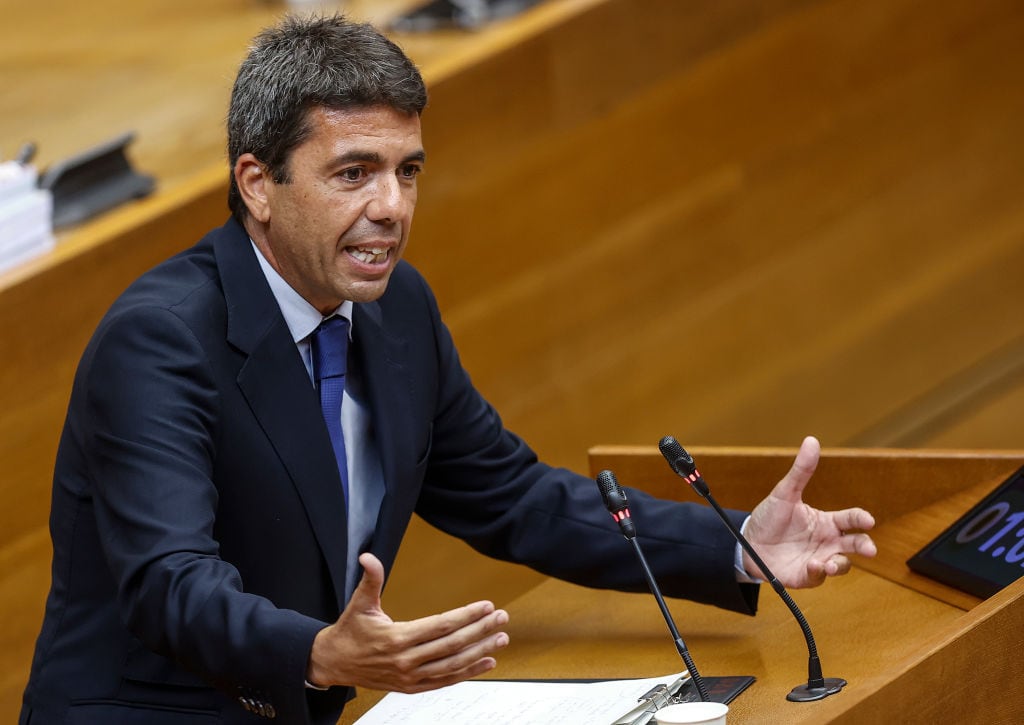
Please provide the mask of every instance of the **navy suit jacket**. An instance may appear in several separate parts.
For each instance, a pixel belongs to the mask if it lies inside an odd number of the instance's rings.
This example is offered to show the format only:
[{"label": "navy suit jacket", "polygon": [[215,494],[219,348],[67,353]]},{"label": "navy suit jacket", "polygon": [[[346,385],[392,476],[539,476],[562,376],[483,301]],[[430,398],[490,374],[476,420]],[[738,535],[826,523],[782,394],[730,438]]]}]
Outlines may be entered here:
[{"label": "navy suit jacket", "polygon": [[[346,513],[337,469],[315,391],[243,228],[231,220],[189,249],[142,276],[118,299],[100,323],[79,364],[56,462],[50,525],[54,548],[52,583],[22,711],[22,723],[255,723],[270,715],[285,723],[334,723],[352,690],[311,691],[303,685],[312,639],[342,611],[346,576]],[[488,554],[584,585],[631,590],[646,588],[629,550],[604,508],[593,480],[541,464],[523,441],[505,429],[494,409],[472,388],[426,282],[406,263],[398,264],[386,293],[375,303],[355,305],[350,361],[362,371],[386,488],[370,549],[389,571],[412,512]],[[647,556],[666,593],[753,613],[757,587],[737,584],[731,567],[735,542],[705,507],[663,502],[629,492]]]}]

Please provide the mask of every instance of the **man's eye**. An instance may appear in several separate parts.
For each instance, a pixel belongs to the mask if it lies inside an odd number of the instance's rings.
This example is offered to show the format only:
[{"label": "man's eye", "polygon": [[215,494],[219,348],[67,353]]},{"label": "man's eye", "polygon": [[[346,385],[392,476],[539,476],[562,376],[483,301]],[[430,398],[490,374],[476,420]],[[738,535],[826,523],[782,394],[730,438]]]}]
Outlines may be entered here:
[{"label": "man's eye", "polygon": [[404,178],[411,179],[422,173],[422,167],[417,164],[407,164],[400,167],[400,175]]},{"label": "man's eye", "polygon": [[341,171],[339,175],[344,179],[348,181],[360,181],[365,175],[365,171],[360,167],[350,167],[352,168],[347,168]]}]

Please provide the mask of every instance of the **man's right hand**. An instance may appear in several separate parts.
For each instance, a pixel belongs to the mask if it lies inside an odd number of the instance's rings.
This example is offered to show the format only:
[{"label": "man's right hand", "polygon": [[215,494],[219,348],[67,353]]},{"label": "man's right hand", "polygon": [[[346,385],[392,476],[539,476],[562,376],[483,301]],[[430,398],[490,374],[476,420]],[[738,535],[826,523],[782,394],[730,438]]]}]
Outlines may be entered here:
[{"label": "man's right hand", "polygon": [[364,574],[348,605],[337,621],[320,631],[314,639],[306,679],[315,686],[345,685],[408,693],[427,691],[466,680],[493,669],[497,665],[493,654],[508,644],[509,636],[500,629],[508,622],[507,612],[495,609],[491,602],[481,601],[439,614],[407,622],[394,622],[381,608],[381,594],[384,582],[383,564],[374,556],[366,552],[359,557]]}]

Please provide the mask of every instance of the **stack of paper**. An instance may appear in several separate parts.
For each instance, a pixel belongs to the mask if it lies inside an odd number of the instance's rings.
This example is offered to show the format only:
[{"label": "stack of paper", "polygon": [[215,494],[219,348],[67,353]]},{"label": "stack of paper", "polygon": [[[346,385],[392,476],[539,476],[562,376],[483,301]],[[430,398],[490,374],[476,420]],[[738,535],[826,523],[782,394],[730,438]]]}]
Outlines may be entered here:
[{"label": "stack of paper", "polygon": [[33,166],[15,161],[0,162],[0,272],[53,248],[54,243],[52,216],[52,197],[49,191],[37,188],[37,172]]},{"label": "stack of paper", "polygon": [[439,722],[448,725],[534,725],[609,725],[632,722],[638,713],[638,700],[655,685],[670,683],[686,674],[682,673],[647,679],[614,680],[595,682],[540,682],[473,680],[437,690],[415,695],[389,693],[373,708],[357,721],[355,725],[434,725]]}]

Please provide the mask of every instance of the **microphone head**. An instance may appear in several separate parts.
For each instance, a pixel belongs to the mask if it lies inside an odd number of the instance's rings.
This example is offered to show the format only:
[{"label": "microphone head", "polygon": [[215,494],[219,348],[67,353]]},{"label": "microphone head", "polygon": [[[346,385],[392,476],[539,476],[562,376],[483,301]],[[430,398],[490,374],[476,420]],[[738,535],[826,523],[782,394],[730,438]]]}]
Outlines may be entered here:
[{"label": "microphone head", "polygon": [[688,477],[696,471],[696,466],[692,458],[678,442],[673,436],[664,436],[659,443],[659,449],[673,470],[679,475],[683,477]]},{"label": "microphone head", "polygon": [[633,539],[636,535],[636,529],[629,512],[627,498],[625,492],[619,484],[613,473],[609,470],[601,470],[596,479],[606,508],[618,525],[623,535],[628,539]]},{"label": "microphone head", "polygon": [[619,484],[613,472],[609,470],[602,470],[598,475],[596,480],[605,506],[608,511],[614,514],[619,512],[628,507],[628,502],[624,491]]}]

